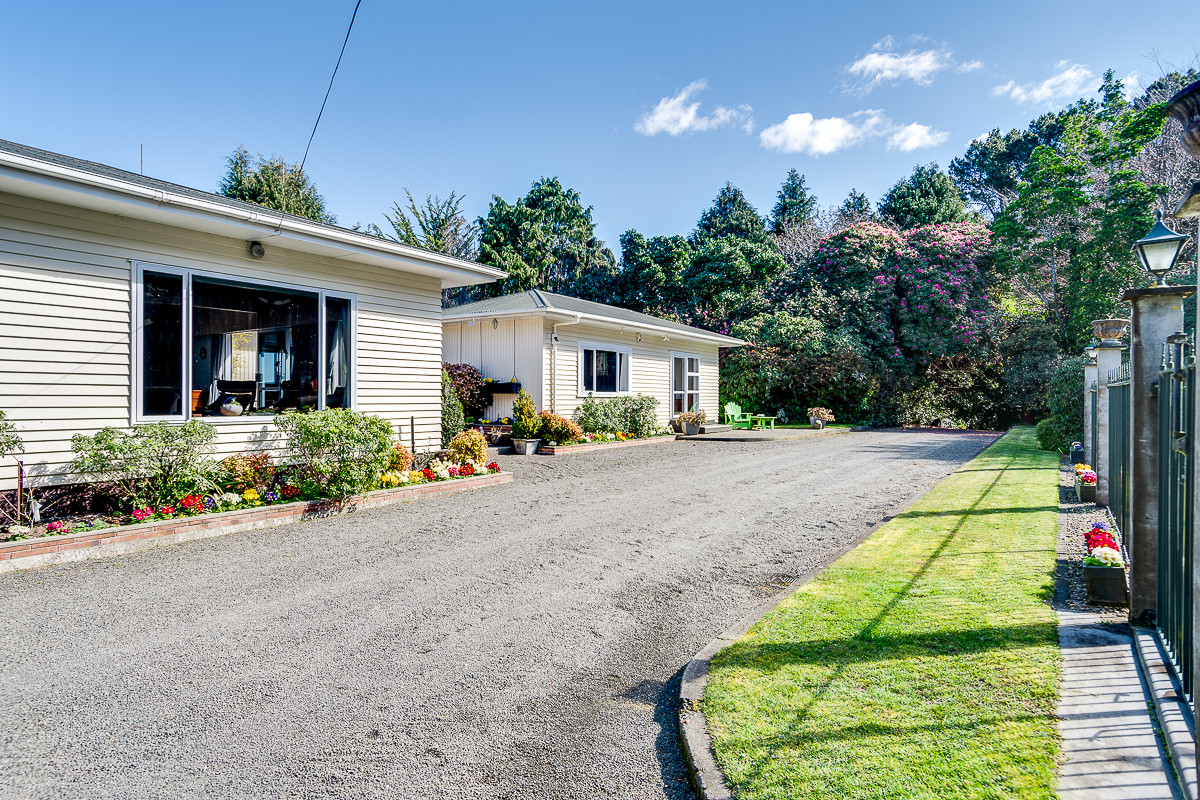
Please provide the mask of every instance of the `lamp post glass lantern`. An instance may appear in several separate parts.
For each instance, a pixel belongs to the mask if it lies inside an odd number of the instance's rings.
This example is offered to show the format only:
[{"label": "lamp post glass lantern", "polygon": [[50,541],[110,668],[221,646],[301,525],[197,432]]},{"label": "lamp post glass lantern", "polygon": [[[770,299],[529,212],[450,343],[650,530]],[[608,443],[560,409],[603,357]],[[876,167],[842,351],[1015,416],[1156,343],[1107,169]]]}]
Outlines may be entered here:
[{"label": "lamp post glass lantern", "polygon": [[1098,346],[1094,340],[1084,347],[1084,351],[1086,356],[1090,362],[1095,363],[1098,355]]},{"label": "lamp post glass lantern", "polygon": [[1146,236],[1134,243],[1133,249],[1144,269],[1154,277],[1157,286],[1165,285],[1163,278],[1172,268],[1184,244],[1190,238],[1185,234],[1176,233],[1163,224],[1161,210],[1156,210],[1156,222]]}]

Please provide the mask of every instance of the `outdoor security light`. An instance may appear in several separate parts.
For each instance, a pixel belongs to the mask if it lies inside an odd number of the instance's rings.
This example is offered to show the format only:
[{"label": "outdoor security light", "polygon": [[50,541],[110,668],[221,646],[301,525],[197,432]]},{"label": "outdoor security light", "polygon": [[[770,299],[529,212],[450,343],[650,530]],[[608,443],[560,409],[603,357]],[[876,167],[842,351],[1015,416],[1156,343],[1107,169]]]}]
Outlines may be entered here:
[{"label": "outdoor security light", "polygon": [[1134,243],[1133,247],[1143,267],[1153,276],[1158,286],[1164,285],[1163,279],[1173,266],[1184,244],[1190,238],[1185,234],[1177,234],[1163,224],[1161,210],[1156,210],[1156,223],[1146,236]]},{"label": "outdoor security light", "polygon": [[1098,347],[1094,340],[1084,347],[1085,354],[1090,361],[1095,362],[1098,355]]}]

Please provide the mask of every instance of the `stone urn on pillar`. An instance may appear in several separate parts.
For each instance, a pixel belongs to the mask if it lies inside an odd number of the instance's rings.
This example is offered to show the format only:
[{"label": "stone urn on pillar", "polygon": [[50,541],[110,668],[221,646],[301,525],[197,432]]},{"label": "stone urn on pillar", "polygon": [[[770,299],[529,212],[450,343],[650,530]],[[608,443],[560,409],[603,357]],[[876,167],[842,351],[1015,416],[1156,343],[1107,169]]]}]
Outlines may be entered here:
[{"label": "stone urn on pillar", "polygon": [[1103,319],[1093,321],[1094,336],[1099,342],[1099,347],[1122,347],[1120,339],[1130,324],[1130,319]]}]

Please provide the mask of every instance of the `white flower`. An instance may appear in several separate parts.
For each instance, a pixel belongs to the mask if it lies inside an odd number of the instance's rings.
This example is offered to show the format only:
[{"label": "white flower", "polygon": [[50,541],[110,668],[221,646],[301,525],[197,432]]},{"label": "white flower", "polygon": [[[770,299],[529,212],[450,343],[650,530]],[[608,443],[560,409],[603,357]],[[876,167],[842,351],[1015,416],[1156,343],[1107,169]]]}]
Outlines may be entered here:
[{"label": "white flower", "polygon": [[219,497],[219,502],[225,505],[233,505],[240,504],[243,500],[243,496],[233,493],[224,493]]},{"label": "white flower", "polygon": [[17,535],[27,534],[31,532],[31,527],[15,524],[7,527],[6,531],[10,534]]},{"label": "white flower", "polygon": [[1097,547],[1092,550],[1090,554],[1091,557],[1109,566],[1121,566],[1123,562],[1121,555],[1117,550],[1109,547]]}]

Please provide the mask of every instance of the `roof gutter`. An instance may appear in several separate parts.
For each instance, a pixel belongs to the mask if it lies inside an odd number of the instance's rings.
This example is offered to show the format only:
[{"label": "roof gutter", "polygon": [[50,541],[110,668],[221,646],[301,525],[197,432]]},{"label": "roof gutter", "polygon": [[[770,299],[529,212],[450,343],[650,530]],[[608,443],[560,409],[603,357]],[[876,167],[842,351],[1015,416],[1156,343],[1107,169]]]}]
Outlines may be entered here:
[{"label": "roof gutter", "polygon": [[580,312],[570,312],[552,309],[534,309],[520,311],[498,312],[476,312],[465,314],[443,315],[443,322],[460,322],[482,317],[509,318],[540,316],[557,316],[567,319],[594,322],[608,326],[636,329],[673,336],[712,343],[727,347],[745,346],[745,341],[737,338],[698,330],[694,332],[639,322],[634,322]]},{"label": "roof gutter", "polygon": [[334,242],[361,253],[372,253],[421,261],[460,273],[493,280],[504,277],[505,271],[472,262],[362,234],[303,222],[264,208],[261,212],[237,208],[156,188],[145,187],[125,181],[5,152],[0,152],[0,167],[6,167],[24,174],[16,177],[25,177],[30,174],[136,198],[151,203],[223,218],[262,229],[252,232],[258,235],[273,235],[285,231],[301,239]]}]

